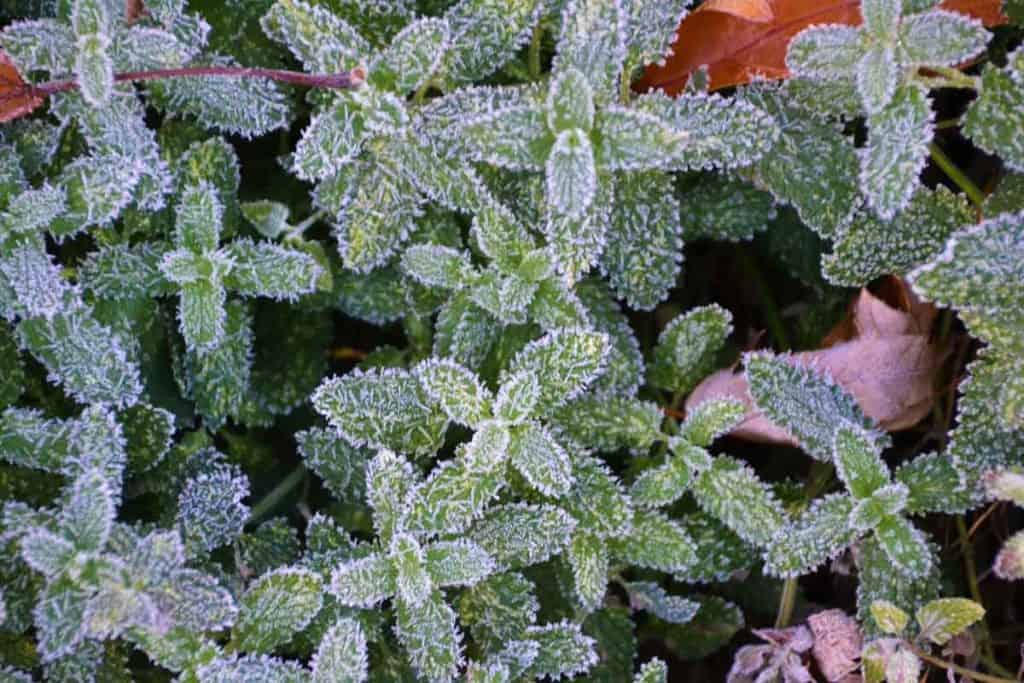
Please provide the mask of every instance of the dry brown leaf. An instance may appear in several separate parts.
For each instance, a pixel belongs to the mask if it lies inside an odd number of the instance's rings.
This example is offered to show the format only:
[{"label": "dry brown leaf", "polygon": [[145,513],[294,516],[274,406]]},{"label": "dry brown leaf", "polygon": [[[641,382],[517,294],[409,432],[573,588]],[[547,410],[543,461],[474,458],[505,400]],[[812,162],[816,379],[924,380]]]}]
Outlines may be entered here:
[{"label": "dry brown leaf", "polygon": [[0,49],[0,124],[28,114],[43,103],[43,98],[26,85],[15,65],[4,52]]},{"label": "dry brown leaf", "polygon": [[145,11],[145,8],[143,0],[125,0],[125,20],[127,24],[131,25],[144,15]]},{"label": "dry brown leaf", "polygon": [[[683,20],[672,48],[673,53],[664,64],[650,67],[636,87],[642,90],[661,88],[671,95],[681,92],[690,76],[703,66],[707,67],[711,90],[747,83],[757,78],[780,79],[790,76],[784,62],[789,41],[799,32],[810,25],[832,23],[860,25],[860,0],[708,0]],[[1001,0],[945,0],[940,7],[972,16],[991,26],[1007,22],[1001,10]]]},{"label": "dry brown leaf", "polygon": [[808,625],[814,637],[814,643],[812,647],[812,654],[828,683],[839,683],[858,669],[862,646],[862,637],[857,621],[839,609],[830,609],[811,615],[808,619]]},{"label": "dry brown leaf", "polygon": [[[931,409],[935,395],[933,387],[936,374],[947,354],[929,339],[929,332],[936,313],[934,307],[918,300],[902,280],[890,277],[883,291],[889,302],[863,288],[853,303],[849,315],[826,336],[822,349],[788,355],[790,362],[817,368],[827,372],[854,397],[863,411],[883,429],[893,431],[909,428],[921,420]],[[709,399],[733,398],[742,401],[748,408],[747,417],[729,435],[757,442],[798,445],[791,436],[755,409],[744,375],[730,368],[709,376],[690,394],[685,405],[687,411]]]}]

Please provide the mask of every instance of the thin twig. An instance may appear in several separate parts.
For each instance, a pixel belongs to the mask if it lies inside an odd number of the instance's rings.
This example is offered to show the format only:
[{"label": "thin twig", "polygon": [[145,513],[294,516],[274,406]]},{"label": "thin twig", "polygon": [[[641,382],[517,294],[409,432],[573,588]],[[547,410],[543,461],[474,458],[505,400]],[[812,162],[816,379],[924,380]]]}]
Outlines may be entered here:
[{"label": "thin twig", "polygon": [[306,474],[305,466],[299,465],[281,481],[276,486],[251,508],[247,523],[253,523],[259,520],[276,507],[278,503],[303,481]]},{"label": "thin twig", "polygon": [[928,654],[916,648],[911,648],[915,655],[921,659],[933,665],[946,670],[951,670],[961,675],[982,683],[1019,683],[1012,679],[989,675],[978,672],[941,659]]}]

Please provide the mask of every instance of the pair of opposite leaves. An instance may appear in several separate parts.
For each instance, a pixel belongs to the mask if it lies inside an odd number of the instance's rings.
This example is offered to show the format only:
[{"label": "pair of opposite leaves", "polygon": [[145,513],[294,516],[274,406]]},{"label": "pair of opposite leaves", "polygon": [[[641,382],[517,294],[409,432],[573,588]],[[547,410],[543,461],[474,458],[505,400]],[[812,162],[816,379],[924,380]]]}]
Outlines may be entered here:
[{"label": "pair of opposite leaves", "polygon": [[[756,79],[784,79],[790,75],[784,62],[789,43],[796,34],[811,25],[830,24],[857,25],[861,24],[860,0],[707,0],[682,20],[671,53],[663,65],[649,67],[636,87],[640,90],[660,88],[672,96],[683,90],[691,75],[706,66],[710,90],[748,83]],[[980,19],[987,27],[1007,22],[1001,10],[1002,0],[944,0],[938,7]]]}]

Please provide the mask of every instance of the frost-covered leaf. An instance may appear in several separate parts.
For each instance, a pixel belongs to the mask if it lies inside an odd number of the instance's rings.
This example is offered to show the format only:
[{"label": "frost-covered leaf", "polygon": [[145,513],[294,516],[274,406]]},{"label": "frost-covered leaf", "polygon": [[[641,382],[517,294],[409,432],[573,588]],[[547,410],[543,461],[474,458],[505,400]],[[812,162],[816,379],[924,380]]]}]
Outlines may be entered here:
[{"label": "frost-covered leaf", "polygon": [[397,591],[397,572],[391,559],[383,555],[375,554],[363,558],[344,563],[335,568],[331,576],[330,591],[341,604],[370,609]]},{"label": "frost-covered leaf", "polygon": [[[869,536],[859,544],[856,559],[859,576],[857,591],[858,619],[862,621],[865,634],[870,636],[879,632],[870,612],[870,605],[879,600],[887,600],[910,614],[926,603],[939,597],[941,583],[937,562],[933,561],[927,575],[912,578],[902,571],[895,571],[892,562],[876,539]],[[926,554],[931,557],[934,551],[929,547]]]},{"label": "frost-covered leaf", "polygon": [[567,621],[562,622],[529,627],[523,637],[540,645],[538,655],[529,668],[529,674],[533,677],[541,678],[545,677],[556,680],[564,676],[571,677],[585,672],[597,663],[597,655],[595,651],[595,641],[581,632],[579,626]]},{"label": "frost-covered leaf", "polygon": [[402,256],[402,270],[424,286],[448,289],[458,289],[472,281],[475,275],[475,270],[466,253],[443,245],[427,244],[419,244],[410,246]]},{"label": "frost-covered leaf", "polygon": [[633,512],[629,499],[619,481],[601,461],[595,458],[577,457],[573,463],[575,482],[570,492],[560,499],[561,506],[572,515],[581,528],[592,534],[602,537],[619,537],[628,534],[633,521]]},{"label": "frost-covered leaf", "polygon": [[263,575],[256,580],[241,597],[241,607],[233,629],[233,637],[242,650],[250,652],[268,652],[291,638],[293,634],[303,629],[320,609],[323,597],[320,576],[308,570],[286,567]]},{"label": "frost-covered leaf", "polygon": [[547,505],[535,506],[524,504],[511,504],[493,507],[471,530],[469,537],[482,547],[497,562],[498,568],[513,569],[539,563],[560,552],[567,545],[577,523],[564,511],[556,507]]},{"label": "frost-covered leaf", "polygon": [[597,179],[596,194],[586,211],[575,217],[560,212],[551,202],[547,202],[543,229],[548,241],[548,251],[558,270],[562,273],[565,284],[571,288],[597,264],[608,241],[608,231],[611,221],[611,212],[614,200],[614,179],[608,175],[600,175]]},{"label": "frost-covered leaf", "polygon": [[920,189],[905,209],[887,222],[865,213],[858,215],[835,244],[834,252],[822,260],[822,273],[834,284],[848,286],[863,286],[884,274],[902,274],[930,260],[941,252],[942,246],[954,231],[972,222],[972,212],[966,200],[940,185],[935,191]]},{"label": "frost-covered leaf", "polygon": [[492,575],[463,592],[458,603],[460,620],[469,630],[475,641],[487,644],[491,650],[497,649],[513,638],[518,637],[525,628],[534,622],[539,606],[532,583],[520,574],[512,571]]},{"label": "frost-covered leaf", "polygon": [[307,71],[315,73],[335,73],[356,67],[361,59],[365,59],[372,53],[369,43],[348,23],[319,4],[312,4],[298,0],[278,0],[261,19],[261,26],[269,37],[285,44],[296,58],[302,62]]},{"label": "frost-covered leaf", "polygon": [[692,475],[684,460],[677,457],[669,457],[663,464],[657,467],[645,470],[637,477],[630,490],[630,497],[637,505],[645,507],[661,507],[672,503],[681,498],[688,488]]},{"label": "frost-covered leaf", "polygon": [[857,88],[864,108],[869,115],[878,115],[892,102],[899,80],[900,73],[893,45],[882,43],[870,45],[857,64],[855,76]]},{"label": "frost-covered leaf", "polygon": [[685,421],[680,425],[680,436],[696,446],[703,447],[708,447],[720,436],[727,433],[744,419],[746,412],[745,407],[741,401],[734,399],[727,398],[723,399],[709,399],[688,410]]},{"label": "frost-covered leaf", "polygon": [[472,427],[491,416],[493,397],[491,393],[480,381],[476,374],[453,361],[445,360],[428,360],[417,366],[415,372],[424,391],[433,401],[437,402],[452,421]]},{"label": "frost-covered leaf", "polygon": [[715,459],[712,466],[701,472],[692,485],[693,494],[702,508],[725,524],[735,533],[746,541],[758,546],[765,546],[784,525],[784,510],[768,486],[758,478],[754,470],[740,461],[723,456]]},{"label": "frost-covered leaf", "polygon": [[208,471],[199,473],[187,481],[178,498],[177,521],[186,544],[193,553],[204,553],[231,542],[240,534],[250,509],[240,501],[249,495],[249,483],[245,475],[235,466],[217,463]]},{"label": "frost-covered leaf", "polygon": [[1024,122],[1024,117],[1020,105],[1024,98],[1024,78],[1020,77],[1020,67],[1007,73],[988,64],[982,73],[981,87],[978,98],[971,104],[964,118],[963,132],[980,148],[991,154],[998,154],[1011,169],[1024,172],[1024,142],[1015,133]]},{"label": "frost-covered leaf", "polygon": [[538,380],[540,395],[538,407],[542,411],[552,409],[577,396],[602,372],[609,343],[608,335],[579,328],[567,328],[554,331],[528,345],[513,358],[507,371],[508,375],[527,373],[534,375]]},{"label": "frost-covered leaf", "polygon": [[624,537],[610,539],[609,546],[614,556],[633,565],[661,571],[685,573],[696,561],[695,545],[692,539],[683,527],[659,512],[646,510],[637,510],[634,515],[631,531]]},{"label": "frost-covered leaf", "polygon": [[767,230],[769,222],[777,216],[771,194],[748,183],[720,174],[702,174],[695,182],[681,187],[677,194],[681,207],[679,219],[682,226],[682,235],[685,240],[706,239],[737,241],[749,241],[758,233]]},{"label": "frost-covered leaf", "polygon": [[675,129],[656,115],[623,106],[611,105],[600,109],[595,133],[599,141],[595,149],[598,164],[603,170],[620,171],[639,171],[655,168],[669,169],[680,165],[678,148],[686,148],[693,131]]},{"label": "frost-covered leaf", "polygon": [[579,129],[585,132],[593,128],[595,113],[592,89],[583,73],[574,68],[569,68],[553,76],[546,104],[547,123],[550,130],[557,132],[574,129]]},{"label": "frost-covered leaf", "polygon": [[49,18],[15,21],[8,24],[0,34],[0,44],[5,52],[18,67],[21,73],[36,71],[46,71],[55,76],[70,74],[75,55],[75,39],[67,24],[58,20]]},{"label": "frost-covered leaf", "polygon": [[217,658],[196,668],[196,677],[199,683],[240,683],[244,680],[248,683],[308,683],[310,673],[299,664],[264,655],[258,656],[253,655],[231,658]]},{"label": "frost-covered leaf", "polygon": [[888,484],[890,478],[888,468],[880,456],[877,447],[877,438],[856,426],[842,425],[836,432],[833,460],[838,474],[854,497],[859,499],[868,497],[876,490]]},{"label": "frost-covered leaf", "polygon": [[73,297],[72,289],[61,276],[60,269],[44,250],[33,244],[21,244],[13,248],[0,259],[0,286],[8,286],[13,293],[16,304],[13,308],[23,317],[36,317],[51,318],[67,305],[67,300]]},{"label": "frost-covered leaf", "polygon": [[891,563],[892,567],[909,577],[918,578],[926,575],[932,567],[932,557],[928,548],[925,535],[910,522],[902,517],[891,516],[885,519],[875,529],[875,536]]},{"label": "frost-covered leaf", "polygon": [[804,574],[836,555],[856,540],[860,533],[849,525],[848,520],[855,504],[848,495],[831,495],[817,500],[796,520],[780,527],[775,537],[771,539],[765,554],[766,570],[771,575],[788,577]]},{"label": "frost-covered leaf", "polygon": [[[290,116],[289,106],[282,90],[274,82],[258,78],[218,77],[193,77],[161,80],[149,83],[148,88],[154,102],[160,108],[170,113],[184,114],[195,118],[200,124],[223,132],[250,138],[287,126]],[[212,65],[233,66],[231,60],[221,57],[212,59]]]},{"label": "frost-covered leaf", "polygon": [[908,86],[896,90],[888,104],[868,117],[869,134],[867,144],[859,153],[861,166],[860,181],[868,203],[883,220],[889,220],[908,205],[914,192],[920,186],[919,175],[927,160],[928,148],[933,136],[933,115],[927,95],[918,87]]},{"label": "frost-covered leaf", "polygon": [[562,30],[557,47],[557,54],[553,68],[556,73],[574,69],[582,73],[593,88],[597,99],[607,101],[616,96],[626,56],[625,32],[626,26],[626,17],[620,0],[574,0],[566,5],[562,18]]},{"label": "frost-covered leaf", "polygon": [[33,612],[33,617],[37,632],[36,637],[40,653],[44,662],[52,661],[73,651],[81,642],[85,635],[86,625],[84,618],[90,594],[65,576],[48,584],[40,594]]},{"label": "frost-covered leaf", "polygon": [[669,594],[656,582],[631,582],[626,584],[631,608],[649,611],[660,619],[669,623],[684,624],[692,620],[700,608],[700,603],[678,596]]},{"label": "frost-covered leaf", "polygon": [[90,253],[78,270],[79,281],[89,290],[101,298],[120,301],[137,297],[146,297],[166,293],[169,288],[160,271],[163,254],[161,249],[151,244],[132,246],[124,244],[115,244]]},{"label": "frost-covered leaf", "polygon": [[622,5],[626,21],[627,66],[645,66],[652,63],[657,63],[670,53],[671,47],[677,28],[687,13],[687,2],[683,0],[625,0]]},{"label": "frost-covered leaf", "polygon": [[408,492],[418,483],[419,478],[408,461],[395,453],[386,449],[381,449],[367,465],[365,474],[367,491],[366,499],[374,512],[374,527],[383,541],[389,542],[403,520]]},{"label": "frost-covered leaf", "polygon": [[421,607],[434,589],[433,581],[427,570],[425,554],[423,548],[410,533],[398,533],[390,540],[389,557],[396,571],[396,592],[398,601],[411,607]]},{"label": "frost-covered leaf", "polygon": [[433,543],[426,550],[425,559],[426,569],[435,585],[440,587],[455,586],[473,586],[495,571],[495,561],[478,545],[466,539],[459,540]]},{"label": "frost-covered leaf", "polygon": [[320,180],[340,171],[343,166],[355,159],[361,150],[366,131],[365,113],[358,108],[349,96],[341,95],[336,102],[314,115],[296,146],[291,167],[299,177],[308,180]]},{"label": "frost-covered leaf", "polygon": [[92,107],[103,107],[112,96],[114,85],[114,66],[109,54],[109,38],[103,34],[93,33],[79,36],[74,68],[75,75],[82,96]]},{"label": "frost-covered leaf", "polygon": [[608,580],[609,558],[605,542],[601,539],[578,530],[573,536],[566,553],[566,558],[572,570],[575,593],[580,604],[588,611],[597,608],[603,600]]},{"label": "frost-covered leaf", "polygon": [[[837,425],[846,422],[871,431],[873,426],[851,395],[824,373],[812,367],[796,363],[786,356],[774,356],[760,353],[747,355],[745,361],[750,393],[757,406],[770,420],[790,433],[809,454],[822,461],[831,461],[833,436]],[[874,443],[885,446],[885,435],[879,434]]]},{"label": "frost-covered leaf", "polygon": [[353,618],[341,618],[326,633],[311,661],[312,683],[361,683],[367,680],[368,671],[367,640],[360,623]]},{"label": "frost-covered leaf", "polygon": [[633,679],[635,683],[666,683],[668,675],[668,668],[664,661],[656,658],[643,664],[641,668]]},{"label": "frost-covered leaf", "polygon": [[556,497],[568,492],[573,482],[570,457],[563,447],[545,427],[535,422],[527,422],[509,431],[508,456],[510,464],[518,470],[531,485],[544,495]]},{"label": "frost-covered leaf", "polygon": [[595,397],[585,396],[570,402],[559,408],[549,421],[558,438],[567,437],[569,441],[604,452],[627,448],[641,453],[660,436],[660,426],[664,416],[658,406],[651,402],[611,396],[605,397]]},{"label": "frost-covered leaf", "polygon": [[[511,170],[542,170],[546,164],[554,139],[547,130],[544,114],[539,108],[530,106],[514,106],[479,115],[456,125],[457,137],[472,159]],[[588,140],[586,144],[586,151],[591,151]],[[571,131],[566,131],[566,136],[571,136]],[[572,150],[567,148],[566,154]]]},{"label": "frost-covered leaf", "polygon": [[682,247],[679,205],[674,196],[672,176],[657,172],[623,174],[615,185],[615,202],[607,237],[608,243],[600,262],[601,270],[621,298],[625,299],[630,306],[639,310],[649,310],[668,297],[670,289],[675,286],[681,270]]},{"label": "frost-covered leaf", "polygon": [[794,75],[823,80],[847,77],[856,67],[863,53],[861,42],[861,34],[856,27],[837,24],[813,25],[799,32],[789,43],[786,55],[786,66]]},{"label": "frost-covered leaf", "polygon": [[456,614],[444,601],[439,591],[434,591],[422,605],[415,608],[399,601],[395,631],[404,648],[414,669],[422,676],[430,680],[452,680],[463,661],[461,636],[456,623]]},{"label": "frost-covered leaf", "polygon": [[649,371],[649,381],[654,385],[670,391],[684,393],[688,392],[701,380],[714,370],[718,353],[732,329],[732,314],[716,304],[694,309],[674,319],[661,330],[654,353],[654,360]]},{"label": "frost-covered leaf", "polygon": [[569,129],[559,133],[546,162],[547,197],[550,206],[557,214],[574,219],[579,219],[595,199],[597,192],[598,178],[594,152],[590,140],[581,129]]},{"label": "frost-covered leaf", "polygon": [[374,86],[384,88],[401,94],[416,90],[438,71],[449,43],[449,26],[445,20],[436,18],[424,18],[409,24],[395,36],[389,47],[382,52],[370,66],[369,82]]},{"label": "frost-covered leaf", "polygon": [[899,23],[900,46],[905,54],[905,61],[915,64],[943,66],[953,66],[970,61],[986,48],[990,35],[980,21],[960,13],[940,9],[909,16]]},{"label": "frost-covered leaf", "polygon": [[116,500],[112,482],[108,481],[101,471],[95,470],[86,472],[75,480],[71,487],[66,503],[62,508],[58,521],[58,532],[79,551],[97,553],[103,550],[109,537],[114,520],[116,509]]},{"label": "frost-covered leaf", "polygon": [[429,534],[444,534],[459,533],[480,517],[486,507],[504,485],[503,469],[497,466],[505,458],[509,436],[506,430],[491,426],[477,432],[461,459],[443,463],[433,471],[427,481],[415,488],[408,498],[405,524],[410,531]]},{"label": "frost-covered leaf", "polygon": [[[416,377],[409,372],[392,369],[355,371],[340,377],[326,379],[313,394],[312,401],[317,410],[326,417],[333,428],[352,445],[392,449],[398,452],[414,454],[434,452],[440,445],[447,419],[439,407],[427,397]],[[382,406],[389,406],[386,412]]]},{"label": "frost-covered leaf", "polygon": [[35,571],[41,573],[48,579],[54,578],[70,567],[75,558],[76,547],[68,540],[44,528],[37,528],[22,536],[20,543],[21,556],[25,563]]},{"label": "frost-covered leaf", "polygon": [[298,250],[285,248],[269,242],[256,242],[246,239],[239,239],[228,244],[224,251],[233,264],[225,277],[225,286],[245,296],[262,296],[282,300],[295,301],[302,295],[315,291],[323,269],[311,255]]}]

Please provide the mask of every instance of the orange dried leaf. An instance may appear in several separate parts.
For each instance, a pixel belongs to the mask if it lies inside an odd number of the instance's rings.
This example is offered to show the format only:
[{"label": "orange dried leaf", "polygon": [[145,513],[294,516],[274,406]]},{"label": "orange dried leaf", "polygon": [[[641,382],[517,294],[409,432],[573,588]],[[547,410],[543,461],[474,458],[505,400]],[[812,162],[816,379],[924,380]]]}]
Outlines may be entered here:
[{"label": "orange dried leaf", "polygon": [[[748,83],[757,78],[782,79],[790,76],[784,61],[789,42],[799,32],[810,25],[834,23],[860,25],[859,0],[708,0],[683,20],[672,48],[673,53],[663,65],[649,67],[636,87],[642,90],[661,88],[671,95],[681,92],[690,76],[703,66],[707,66],[711,90]],[[1001,0],[946,0],[939,6],[977,18],[989,26],[1005,23],[1007,19],[1001,10]]]},{"label": "orange dried leaf", "polygon": [[[853,396],[865,414],[888,432],[910,428],[928,414],[935,400],[934,382],[947,352],[932,342],[929,333],[935,314],[935,308],[919,301],[901,279],[889,278],[884,292],[891,305],[864,288],[852,305],[850,315],[827,335],[824,348],[790,355],[791,362],[825,370]],[[795,440],[756,409],[750,396],[745,376],[729,368],[711,375],[696,388],[686,401],[687,411],[709,399],[735,398],[748,407],[747,417],[729,434],[736,437],[758,442],[797,445]]]},{"label": "orange dried leaf", "polygon": [[0,124],[29,114],[43,103],[43,98],[32,90],[24,81],[14,64],[4,52],[0,50]]}]

